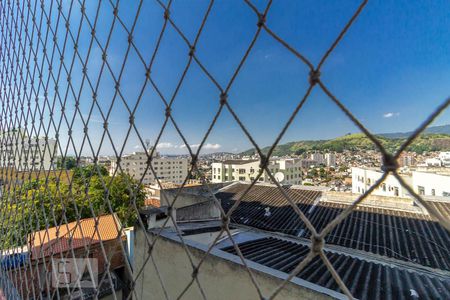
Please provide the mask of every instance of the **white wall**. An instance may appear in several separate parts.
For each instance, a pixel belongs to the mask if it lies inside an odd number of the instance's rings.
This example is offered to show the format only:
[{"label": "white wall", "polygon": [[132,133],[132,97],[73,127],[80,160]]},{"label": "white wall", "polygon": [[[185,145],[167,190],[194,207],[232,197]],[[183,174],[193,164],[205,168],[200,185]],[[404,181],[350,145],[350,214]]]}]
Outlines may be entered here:
[{"label": "white wall", "polygon": [[422,172],[414,171],[412,178],[414,191],[419,194],[429,196],[450,196],[450,176],[427,172]]},{"label": "white wall", "polygon": [[[212,178],[211,180],[213,183],[235,181],[253,181],[256,177],[258,175],[260,163],[259,161],[249,161],[249,162],[238,164],[227,164],[222,162],[212,163],[211,167],[212,169]],[[268,167],[273,176],[278,172],[284,173],[284,180],[280,183],[285,184],[301,184],[301,160],[295,159],[282,159],[278,160],[272,160]],[[270,178],[265,171],[258,181],[263,182],[271,182]]]},{"label": "white wall", "polygon": [[[366,191],[379,179],[380,179],[383,173],[380,171],[369,169],[356,167],[352,167],[352,193],[358,194],[362,194]],[[377,188],[371,193],[374,195],[396,197],[408,197],[409,195],[405,188],[403,187],[393,175],[388,175],[384,182]],[[403,178],[406,182],[410,184],[412,183],[412,178],[403,176]]]}]

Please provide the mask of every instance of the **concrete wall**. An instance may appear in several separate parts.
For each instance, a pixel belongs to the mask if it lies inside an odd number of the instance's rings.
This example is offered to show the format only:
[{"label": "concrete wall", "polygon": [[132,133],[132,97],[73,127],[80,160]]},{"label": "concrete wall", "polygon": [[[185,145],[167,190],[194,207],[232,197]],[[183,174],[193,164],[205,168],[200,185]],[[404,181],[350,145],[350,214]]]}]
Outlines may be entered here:
[{"label": "concrete wall", "polygon": [[[166,297],[161,286],[161,281],[163,282],[169,299],[176,299],[191,280],[192,268],[186,253],[181,244],[161,236],[153,249],[152,256],[158,270],[154,266],[150,258],[136,282],[136,299],[165,299]],[[256,299],[260,298],[245,268],[239,263],[209,255],[204,261],[199,271],[198,279],[207,299]],[[332,299],[329,296],[289,282],[276,299]],[[268,296],[282,282],[279,278],[255,270],[253,273],[262,291],[264,296]],[[136,270],[140,269],[147,256],[148,246],[145,240],[144,231],[138,230],[136,234],[136,248],[135,262]],[[201,291],[195,281],[183,297],[183,299],[202,299]],[[204,251],[188,246],[195,264],[203,257]]]},{"label": "concrete wall", "polygon": [[[184,187],[178,196],[176,201],[173,207],[178,208],[188,206],[199,203],[208,201],[214,199],[208,189],[204,186],[195,186],[193,187]],[[172,189],[165,189],[163,193],[161,193],[161,205],[163,206],[173,202],[174,197],[178,194],[180,188],[176,188]],[[230,183],[217,183],[215,184],[210,184],[210,188],[213,193]]]},{"label": "concrete wall", "polygon": [[211,219],[220,218],[220,211],[216,203],[212,200],[184,207],[177,209],[176,215],[177,221],[186,221]]}]

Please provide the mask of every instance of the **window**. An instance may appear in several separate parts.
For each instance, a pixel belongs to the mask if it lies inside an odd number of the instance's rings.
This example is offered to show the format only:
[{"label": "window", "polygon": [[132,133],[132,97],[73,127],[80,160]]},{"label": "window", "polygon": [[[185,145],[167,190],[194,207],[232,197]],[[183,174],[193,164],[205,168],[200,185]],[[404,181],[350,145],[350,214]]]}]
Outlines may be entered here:
[{"label": "window", "polygon": [[399,189],[400,188],[396,187],[394,189],[394,194],[395,196],[399,196]]},{"label": "window", "polygon": [[245,174],[245,172],[246,174],[245,169],[239,169],[239,174]]},{"label": "window", "polygon": [[435,196],[435,189],[431,189],[431,195],[434,196]]},{"label": "window", "polygon": [[425,190],[423,186],[418,186],[418,194],[421,195],[425,195]]},{"label": "window", "polygon": [[239,179],[239,181],[245,181],[246,180],[245,176],[240,176]]}]

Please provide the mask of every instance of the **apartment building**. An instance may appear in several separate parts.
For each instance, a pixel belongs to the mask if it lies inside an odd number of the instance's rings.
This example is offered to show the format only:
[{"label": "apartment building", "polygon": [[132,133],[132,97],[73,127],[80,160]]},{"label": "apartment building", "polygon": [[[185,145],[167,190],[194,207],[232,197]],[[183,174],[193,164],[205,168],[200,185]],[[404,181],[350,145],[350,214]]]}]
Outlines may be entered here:
[{"label": "apartment building", "polygon": [[324,160],[327,167],[335,167],[336,165],[336,154],[334,153],[326,153],[324,156]]},{"label": "apartment building", "polygon": [[425,196],[446,197],[450,197],[450,173],[438,170],[428,171],[412,171],[412,185],[414,190],[417,194]]},{"label": "apartment building", "polygon": [[408,167],[415,166],[417,162],[414,154],[410,153],[402,153],[398,159],[398,161],[397,161],[400,167]]},{"label": "apartment building", "polygon": [[188,158],[182,157],[169,157],[161,156],[158,154],[153,157],[151,163],[156,175],[155,177],[149,167],[147,171],[147,164],[148,158],[145,152],[136,152],[122,157],[120,163],[121,169],[119,168],[117,160],[111,160],[110,174],[122,171],[128,174],[132,177],[138,180],[143,179],[142,184],[152,184],[156,183],[156,178],[157,177],[161,182],[168,182],[177,184],[181,184],[188,175],[188,165],[189,163]]},{"label": "apartment building", "polygon": [[[440,197],[450,197],[450,172],[445,168],[420,168],[414,170],[408,175],[402,175],[402,177],[413,189],[416,193],[423,196]],[[382,172],[377,170],[365,168],[352,168],[352,192],[360,194],[364,193],[371,186],[382,176]],[[403,197],[408,197],[409,194],[393,175],[389,175],[386,179],[378,188],[373,191],[372,195]]]},{"label": "apartment building", "polygon": [[[365,193],[375,182],[381,178],[383,174],[383,171],[373,168],[352,167],[352,193],[361,194]],[[398,181],[393,175],[388,175],[384,182],[377,188],[371,193],[374,195],[382,196],[401,197],[407,197],[410,195],[406,190]],[[403,176],[403,178],[408,184],[412,184],[412,180],[410,176]]]},{"label": "apartment building", "polygon": [[0,168],[12,168],[18,171],[43,170],[49,170],[53,168],[56,161],[56,157],[58,152],[56,140],[46,137],[29,137],[23,130],[13,130],[0,134]]},{"label": "apartment building", "polygon": [[323,154],[318,152],[317,152],[310,154],[310,159],[314,161],[319,165],[320,164],[324,164],[325,162],[325,158]]},{"label": "apartment building", "polygon": [[[228,160],[221,162],[212,163],[212,182],[214,183],[234,181],[245,181],[249,182],[255,180],[256,177],[260,169],[260,161],[252,159],[242,159],[238,160]],[[283,184],[301,184],[301,160],[289,158],[285,158],[283,159],[276,159],[270,160],[268,168],[277,181]],[[262,176],[258,180],[261,182],[269,183],[273,181],[265,171]]]}]

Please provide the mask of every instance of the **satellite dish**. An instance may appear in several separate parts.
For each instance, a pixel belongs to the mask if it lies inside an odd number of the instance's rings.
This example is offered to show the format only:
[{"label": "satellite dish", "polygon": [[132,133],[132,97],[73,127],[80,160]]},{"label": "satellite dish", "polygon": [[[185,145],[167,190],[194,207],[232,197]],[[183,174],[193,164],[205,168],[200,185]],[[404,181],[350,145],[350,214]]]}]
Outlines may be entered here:
[{"label": "satellite dish", "polygon": [[276,180],[280,183],[284,181],[285,175],[281,172],[277,172],[274,176]]}]

